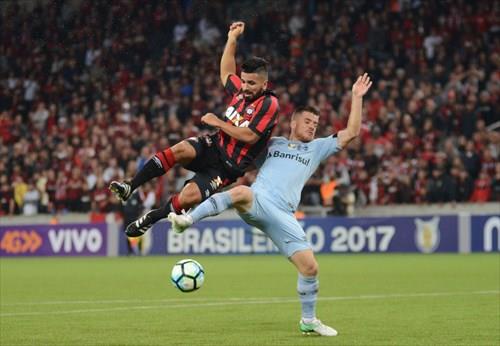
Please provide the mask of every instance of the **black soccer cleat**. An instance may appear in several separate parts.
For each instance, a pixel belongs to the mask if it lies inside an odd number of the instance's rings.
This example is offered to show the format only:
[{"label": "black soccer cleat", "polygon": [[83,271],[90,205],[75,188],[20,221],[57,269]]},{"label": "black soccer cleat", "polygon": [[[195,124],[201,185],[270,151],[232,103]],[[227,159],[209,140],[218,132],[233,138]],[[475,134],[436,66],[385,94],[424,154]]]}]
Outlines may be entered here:
[{"label": "black soccer cleat", "polygon": [[143,235],[151,228],[154,223],[150,214],[153,211],[149,211],[149,212],[145,214],[135,221],[129,224],[126,229],[125,232],[128,237],[138,237]]},{"label": "black soccer cleat", "polygon": [[127,201],[127,200],[130,196],[132,192],[132,189],[130,183],[126,181],[122,182],[114,181],[112,181],[109,186],[109,188],[114,195],[120,200],[123,202]]}]

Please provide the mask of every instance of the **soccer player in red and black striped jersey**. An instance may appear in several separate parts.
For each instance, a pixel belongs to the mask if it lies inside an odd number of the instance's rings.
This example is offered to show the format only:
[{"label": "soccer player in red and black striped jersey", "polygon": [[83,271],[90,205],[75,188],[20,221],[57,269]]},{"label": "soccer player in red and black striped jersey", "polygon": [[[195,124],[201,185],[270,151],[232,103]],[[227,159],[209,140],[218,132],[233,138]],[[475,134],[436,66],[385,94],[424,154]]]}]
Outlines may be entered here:
[{"label": "soccer player in red and black striped jersey", "polygon": [[236,63],[235,58],[237,39],[244,31],[245,26],[243,22],[235,22],[230,25],[227,41],[220,64],[220,77],[227,93],[232,97],[225,114],[220,118],[209,112],[202,117],[202,122],[219,130],[217,134],[186,139],[169,148],[159,152],[129,181],[120,182],[114,181],[110,184],[111,191],[122,201],[127,200],[135,189],[150,180],[164,174],[175,165],[179,164],[189,170],[196,172],[195,176],[189,180],[179,194],[173,195],[165,206],[152,210],[127,226],[126,234],[131,237],[141,236],[157,221],[168,216],[170,212],[180,213],[183,209],[187,209],[201,202],[222,188],[236,181],[245,171],[265,147],[278,120],[279,105],[277,97],[267,88],[268,78],[268,64],[264,59],[255,57],[246,60],[241,67],[241,77],[236,76]]}]

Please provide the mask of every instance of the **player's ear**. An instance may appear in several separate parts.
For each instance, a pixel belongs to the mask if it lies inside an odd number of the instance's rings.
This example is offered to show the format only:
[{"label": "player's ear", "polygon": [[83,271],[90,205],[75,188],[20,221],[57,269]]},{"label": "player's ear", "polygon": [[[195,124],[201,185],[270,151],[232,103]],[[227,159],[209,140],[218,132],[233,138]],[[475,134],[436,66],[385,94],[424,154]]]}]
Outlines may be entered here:
[{"label": "player's ear", "polygon": [[263,84],[263,89],[267,89],[268,81],[269,80],[265,80]]}]

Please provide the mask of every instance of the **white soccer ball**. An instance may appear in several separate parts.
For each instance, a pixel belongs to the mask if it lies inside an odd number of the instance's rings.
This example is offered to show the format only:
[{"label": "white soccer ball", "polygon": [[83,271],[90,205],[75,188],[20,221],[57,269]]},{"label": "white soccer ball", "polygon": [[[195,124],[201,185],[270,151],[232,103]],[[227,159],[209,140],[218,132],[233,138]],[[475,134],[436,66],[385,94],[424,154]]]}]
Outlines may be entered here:
[{"label": "white soccer ball", "polygon": [[171,280],[174,286],[183,292],[190,292],[194,291],[198,289],[203,285],[205,273],[202,265],[198,262],[192,259],[183,259],[175,264],[172,270],[171,275]]}]

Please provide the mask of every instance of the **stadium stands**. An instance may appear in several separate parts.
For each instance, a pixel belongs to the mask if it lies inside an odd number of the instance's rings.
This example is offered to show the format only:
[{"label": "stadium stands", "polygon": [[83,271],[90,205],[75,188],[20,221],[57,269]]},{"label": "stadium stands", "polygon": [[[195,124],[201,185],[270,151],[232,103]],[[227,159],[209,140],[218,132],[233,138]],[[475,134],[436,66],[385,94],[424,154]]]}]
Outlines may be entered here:
[{"label": "stadium stands", "polygon": [[[385,204],[500,201],[500,133],[492,129],[499,123],[500,70],[499,9],[497,1],[280,1],[288,6],[247,9],[236,17],[248,23],[238,51],[245,54],[265,56],[271,63],[271,85],[280,97],[281,121],[274,135],[288,135],[290,114],[295,106],[307,103],[321,110],[319,136],[325,136],[336,132],[347,123],[352,78],[367,70],[376,83],[364,102],[364,124],[360,138],[345,151],[327,161],[304,189],[303,203],[307,205],[323,204],[343,214],[346,204]],[[187,1],[137,1],[85,1],[76,7],[65,2],[51,1],[28,11],[15,2],[4,6],[0,27],[0,214],[33,214],[59,211],[106,212],[121,209],[107,189],[109,181],[131,175],[155,152],[181,139],[209,130],[200,124],[200,117],[207,111],[222,114],[225,96],[218,75],[218,65],[227,29],[236,12],[230,1],[207,2]],[[179,188],[190,173],[178,168],[160,179],[155,190],[157,203]],[[252,182],[254,173],[248,173],[240,183]]]}]

